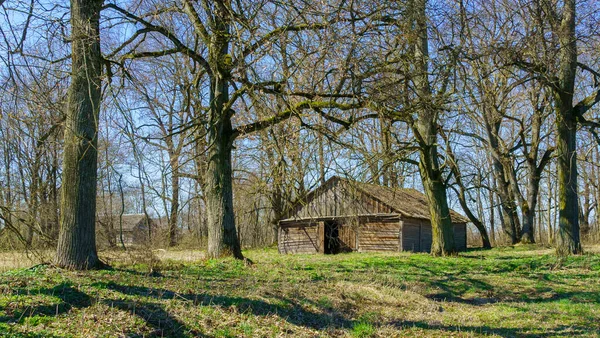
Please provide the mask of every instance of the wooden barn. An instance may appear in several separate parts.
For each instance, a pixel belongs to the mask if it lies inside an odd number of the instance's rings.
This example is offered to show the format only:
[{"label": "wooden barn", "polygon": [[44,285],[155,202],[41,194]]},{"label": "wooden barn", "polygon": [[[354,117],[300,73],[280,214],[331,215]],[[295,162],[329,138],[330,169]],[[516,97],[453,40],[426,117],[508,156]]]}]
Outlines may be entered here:
[{"label": "wooden barn", "polygon": [[[427,200],[425,194],[413,189],[394,189],[378,185],[355,182],[337,177],[332,177],[321,186],[308,194],[305,202],[294,207],[286,218],[279,221],[278,245],[280,253],[321,253],[330,254],[348,251],[370,252],[395,251],[430,252],[432,240],[432,231]],[[451,210],[455,241],[458,250],[466,250],[466,228],[467,218]]]},{"label": "wooden barn", "polygon": [[[96,218],[97,230],[104,230],[98,237],[107,244],[112,242],[120,246],[121,228],[122,225],[122,228],[123,241],[125,245],[143,245],[149,243],[149,231],[152,235],[152,240],[158,235],[159,225],[155,219],[147,218],[145,214],[124,214],[121,218],[117,215],[103,215]],[[151,231],[147,228],[151,226]]]}]

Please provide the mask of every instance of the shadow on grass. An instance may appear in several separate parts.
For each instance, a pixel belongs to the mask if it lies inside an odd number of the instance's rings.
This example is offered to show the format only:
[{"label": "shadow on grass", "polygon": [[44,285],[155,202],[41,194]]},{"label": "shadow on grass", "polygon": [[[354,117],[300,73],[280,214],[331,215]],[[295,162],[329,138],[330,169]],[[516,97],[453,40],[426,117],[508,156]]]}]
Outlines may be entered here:
[{"label": "shadow on grass", "polygon": [[[86,308],[93,304],[91,297],[85,293],[75,288],[69,282],[64,282],[52,288],[42,288],[29,290],[23,289],[16,290],[17,294],[53,296],[60,299],[60,303],[52,304],[22,307],[18,307],[14,309],[5,308],[6,316],[0,316],[0,323],[18,322],[22,322],[27,318],[35,316],[57,316],[61,314],[69,312],[72,308]],[[121,300],[105,299],[102,303],[137,316],[144,320],[150,327],[154,329],[149,336],[154,337],[207,337],[200,333],[189,329],[181,322],[171,315],[162,305],[144,302],[129,302]],[[131,332],[126,335],[132,338],[136,336],[136,332]],[[171,292],[166,296],[175,294]]]},{"label": "shadow on grass", "polygon": [[[273,304],[260,300],[255,300],[242,297],[234,297],[196,293],[180,294],[169,290],[138,286],[126,286],[111,282],[106,284],[106,288],[129,296],[154,298],[159,300],[170,299],[188,301],[193,306],[214,306],[224,308],[235,307],[240,313],[247,313],[257,316],[266,316],[274,314],[295,325],[317,330],[330,329],[351,329],[357,322],[350,319],[348,314],[341,313],[332,308],[327,309],[321,308],[322,312],[315,312],[308,310],[295,300],[284,298],[275,298],[277,304]],[[568,326],[564,325],[529,334],[524,328],[481,326],[462,326],[444,325],[440,323],[419,321],[400,321],[387,323],[401,330],[413,327],[426,330],[434,330],[455,333],[493,334],[503,337],[549,337],[559,335],[582,335],[589,334],[594,329],[581,326]],[[162,306],[149,302],[125,301],[115,302],[113,305],[123,310],[134,313],[159,330],[154,333],[169,336],[199,335],[199,333],[187,330],[184,324],[173,318]],[[456,301],[478,305],[490,304],[499,301],[495,299],[475,299],[468,300],[457,297],[453,299],[442,299],[446,301]],[[565,293],[551,299],[572,299],[582,293]],[[468,282],[481,288],[489,288],[489,284],[470,278]],[[546,301],[531,298],[531,302]],[[138,307],[135,311],[132,307],[133,303]],[[374,327],[383,323],[373,323]]]},{"label": "shadow on grass", "polygon": [[141,286],[125,286],[112,282],[106,283],[106,288],[112,290],[131,296],[136,296],[149,297],[157,299],[178,299],[187,301],[196,306],[214,306],[222,308],[236,307],[239,312],[246,313],[250,313],[257,316],[266,316],[275,314],[292,324],[318,330],[330,327],[339,328],[351,328],[355,322],[343,314],[338,312],[331,308],[326,308],[320,307],[321,312],[313,312],[304,308],[302,305],[295,300],[281,297],[275,298],[276,304],[269,303],[261,300],[257,300],[240,297],[234,297],[218,295],[213,295],[206,293],[194,293],[180,294],[169,290],[145,287]]},{"label": "shadow on grass", "polygon": [[[527,303],[545,303],[566,300],[575,303],[593,303],[600,304],[600,292],[586,291],[577,291],[573,292],[561,291],[556,291],[553,287],[548,274],[537,274],[536,281],[542,281],[549,284],[543,287],[538,287],[527,291],[498,287],[476,278],[466,277],[464,273],[447,273],[443,277],[430,270],[425,267],[418,266],[418,267],[431,273],[433,278],[429,279],[426,284],[433,288],[440,290],[434,293],[426,294],[425,297],[435,301],[453,302],[478,306],[497,303],[499,302],[508,303],[520,302]],[[466,297],[468,293],[472,297]]]},{"label": "shadow on grass", "polygon": [[[418,256],[407,261],[378,259],[367,262],[351,263],[348,272],[357,267],[368,273],[372,267],[392,269],[397,273],[414,273],[419,275],[416,280],[426,285],[425,297],[438,302],[452,302],[480,306],[501,302],[506,303],[516,302],[545,304],[550,302],[566,300],[573,303],[600,303],[600,292],[587,291],[567,292],[558,288],[562,281],[552,277],[552,273],[547,270],[543,260],[525,259],[514,261],[499,259],[496,265],[486,265],[474,275],[469,272],[480,265],[456,263],[451,260],[439,260],[440,264],[429,264]],[[286,298],[271,294],[269,301],[240,297],[211,294],[210,290],[197,292],[179,293],[167,289],[100,281],[87,285],[95,288],[110,290],[99,302],[138,317],[143,320],[152,331],[149,336],[165,337],[208,336],[187,324],[193,320],[180,317],[178,312],[170,311],[169,306],[178,302],[177,306],[193,307],[211,307],[233,312],[265,317],[275,315],[293,325],[318,330],[341,329],[352,329],[358,322],[354,320],[354,308],[347,309],[324,305],[304,299]],[[447,325],[434,321],[400,321],[389,323],[374,322],[372,326],[391,325],[401,330],[413,328],[451,333],[493,334],[505,337],[546,337],[558,335],[578,335],[593,334],[598,327],[572,326],[559,325],[537,332],[527,328],[502,327],[502,323],[478,326],[461,326]],[[21,305],[5,309],[5,315],[0,317],[0,322],[20,322],[24,318],[37,315],[54,316],[67,312],[74,308],[84,308],[94,304],[92,298],[69,283],[62,283],[52,288],[29,289],[25,287],[16,290],[16,295],[47,295],[59,298],[60,302],[47,305],[27,306]],[[530,279],[531,286],[527,291],[511,289],[510,284],[491,284],[475,277],[486,271],[490,268],[493,274],[518,270],[525,272],[521,277]],[[218,267],[211,267],[201,274],[192,269],[194,275],[209,276],[216,279]],[[136,276],[147,277],[147,275],[134,270],[117,270]],[[594,319],[586,318],[586,322],[593,326]],[[137,332],[127,332],[126,336],[136,336]],[[314,270],[314,267],[302,267],[303,270]],[[155,282],[144,280],[147,285]],[[174,300],[174,302],[162,302],[162,300]],[[510,278],[510,275],[497,276]]]},{"label": "shadow on grass", "polygon": [[404,329],[416,328],[426,330],[432,330],[450,333],[468,333],[477,334],[496,335],[502,337],[520,337],[527,338],[565,336],[579,336],[592,333],[594,330],[586,327],[563,325],[553,328],[545,330],[545,332],[535,332],[529,333],[520,328],[502,327],[497,328],[484,325],[480,326],[460,326],[446,325],[438,323],[431,323],[420,321],[401,321],[397,322],[387,323],[401,330]]},{"label": "shadow on grass", "polygon": [[[149,335],[144,334],[143,337],[210,337],[195,330],[190,329],[182,322],[165,310],[164,305],[148,302],[128,301],[111,299],[107,299],[102,301],[105,305],[127,312],[140,318],[146,322],[153,330]],[[130,332],[125,336],[132,337],[136,337],[136,332]]]},{"label": "shadow on grass", "polygon": [[56,297],[60,299],[60,303],[56,304],[40,305],[21,307],[17,307],[13,309],[9,307],[5,308],[6,315],[0,317],[0,322],[21,322],[24,318],[36,316],[56,316],[69,311],[73,308],[82,308],[90,306],[93,303],[91,297],[77,289],[73,287],[71,283],[64,282],[52,288],[43,288],[28,290],[18,290],[17,294],[43,295]]}]

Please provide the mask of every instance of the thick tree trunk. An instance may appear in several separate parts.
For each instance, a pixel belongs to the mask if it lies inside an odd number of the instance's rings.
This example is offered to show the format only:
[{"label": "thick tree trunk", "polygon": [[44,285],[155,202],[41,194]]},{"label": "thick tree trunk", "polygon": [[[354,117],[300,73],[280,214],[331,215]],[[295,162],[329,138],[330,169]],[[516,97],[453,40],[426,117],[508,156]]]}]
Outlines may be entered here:
[{"label": "thick tree trunk", "polygon": [[564,256],[571,254],[578,254],[582,252],[580,237],[577,183],[576,142],[576,123],[572,113],[572,108],[568,110],[569,103],[561,103],[559,115],[557,121],[558,183],[559,226],[556,238],[556,245],[557,255]]},{"label": "thick tree trunk", "polygon": [[211,34],[208,49],[208,62],[211,68],[210,99],[210,106],[208,116],[208,162],[205,180],[205,195],[207,211],[208,243],[208,256],[214,258],[228,256],[232,256],[238,259],[244,259],[236,229],[234,212],[232,183],[233,179],[232,164],[232,150],[235,137],[233,133],[231,122],[233,111],[225,107],[229,101],[229,85],[231,74],[232,61],[229,52],[230,26],[229,28],[230,14],[222,2],[215,6],[212,28],[215,31]]},{"label": "thick tree trunk", "polygon": [[559,36],[560,51],[559,58],[560,65],[559,78],[560,89],[555,93],[556,105],[558,109],[556,118],[557,132],[558,183],[559,201],[559,226],[556,241],[556,250],[558,255],[563,256],[582,253],[578,213],[578,195],[576,147],[577,117],[573,108],[573,95],[577,64],[577,56],[575,26],[575,0],[567,0],[565,2]]},{"label": "thick tree trunk", "polygon": [[438,109],[432,102],[432,94],[429,81],[428,62],[429,56],[426,9],[426,0],[414,0],[413,7],[414,22],[417,34],[414,43],[414,57],[416,72],[414,79],[415,86],[419,97],[419,103],[420,109],[416,123],[413,128],[418,140],[420,156],[419,167],[429,206],[432,230],[432,241],[431,254],[435,256],[444,256],[456,254],[453,229],[447,201],[446,190],[438,160],[437,139],[437,131]]},{"label": "thick tree trunk", "polygon": [[437,161],[437,150],[429,148],[429,151],[421,153],[420,170],[424,188],[428,200],[432,230],[432,241],[431,254],[435,256],[446,256],[456,254],[454,239],[453,227],[447,202],[446,187],[442,179],[441,171],[432,164],[432,160]]},{"label": "thick tree trunk", "polygon": [[419,116],[417,123],[417,130],[420,140],[420,156],[419,167],[425,193],[427,197],[429,207],[432,230],[432,241],[431,254],[434,256],[443,256],[454,255],[456,252],[453,228],[447,201],[446,189],[439,164],[436,137],[435,116],[429,112],[422,112]]},{"label": "thick tree trunk", "polygon": [[534,224],[535,212],[531,209],[527,209],[523,211],[523,223],[521,239],[521,243],[528,244],[535,243],[534,228]]},{"label": "thick tree trunk", "polygon": [[233,205],[232,176],[232,167],[231,154],[232,150],[231,129],[231,125],[228,118],[211,128],[209,152],[210,157],[206,179],[206,196],[208,223],[208,255],[213,258],[232,255],[236,258],[243,259],[235,225],[235,219]]},{"label": "thick tree trunk", "polygon": [[96,183],[97,179],[97,126],[101,95],[101,72],[102,59],[100,51],[99,18],[102,0],[71,0],[72,52],[72,72],[67,105],[67,117],[65,131],[61,205],[60,228],[56,259],[56,264],[61,267],[71,269],[89,269],[98,268],[103,265],[98,258],[95,239]]},{"label": "thick tree trunk", "polygon": [[[227,61],[228,45],[223,36],[218,35],[215,39],[210,59],[212,67],[216,71],[211,82],[211,102],[209,114],[208,147],[208,166],[206,176],[206,194],[208,229],[208,255],[213,258],[225,256],[232,256],[239,259],[243,258],[235,224],[232,183],[233,179],[232,164],[232,150],[234,139],[231,121],[231,111],[225,111],[225,106],[229,99],[228,85],[229,73]],[[225,34],[228,30],[227,25],[221,21],[221,27]]]}]

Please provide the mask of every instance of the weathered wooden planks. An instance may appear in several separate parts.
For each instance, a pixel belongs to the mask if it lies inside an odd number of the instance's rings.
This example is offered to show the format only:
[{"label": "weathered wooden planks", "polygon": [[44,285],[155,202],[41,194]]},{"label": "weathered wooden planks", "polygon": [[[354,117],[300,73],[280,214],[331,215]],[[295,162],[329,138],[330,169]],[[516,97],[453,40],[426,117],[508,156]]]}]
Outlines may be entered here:
[{"label": "weathered wooden planks", "polygon": [[400,225],[400,221],[382,222],[375,222],[371,221],[361,225],[358,229],[358,251],[364,252],[375,251],[399,251],[400,247],[399,245]]},{"label": "weathered wooden planks", "polygon": [[390,213],[394,212],[390,207],[359,190],[351,186],[346,181],[332,180],[325,186],[319,188],[321,191],[312,194],[305,204],[297,205],[292,213],[294,218],[314,218],[330,216],[352,216],[368,214]]},{"label": "weathered wooden planks", "polygon": [[339,233],[340,249],[343,251],[353,251],[357,250],[356,239],[357,241],[357,233],[351,225],[339,225]]},{"label": "weathered wooden planks", "polygon": [[455,246],[458,251],[463,251],[467,249],[467,243],[466,224],[462,223],[458,224],[453,224],[454,234]]},{"label": "weathered wooden planks", "polygon": [[279,247],[279,253],[315,253],[319,252],[318,226],[317,222],[312,224],[308,224],[304,226],[296,227],[280,228],[278,233]]},{"label": "weathered wooden planks", "polygon": [[402,228],[402,250],[407,251],[420,252],[421,250],[420,237],[421,239],[421,227],[419,222],[413,223],[415,222],[410,222],[404,221]]},{"label": "weathered wooden planks", "polygon": [[[417,191],[408,189],[394,189],[349,181],[333,177],[323,185],[309,193],[305,203],[299,203],[279,223],[284,235],[280,235],[280,252],[290,253],[301,252],[311,252],[330,253],[348,251],[404,251],[427,252],[431,250],[432,234],[430,222],[427,218],[428,210],[425,197]],[[458,250],[466,250],[466,226],[462,223],[454,225],[455,239]],[[462,219],[454,211],[451,218]],[[324,233],[325,227],[331,231]],[[291,230],[295,228],[303,231]]]}]

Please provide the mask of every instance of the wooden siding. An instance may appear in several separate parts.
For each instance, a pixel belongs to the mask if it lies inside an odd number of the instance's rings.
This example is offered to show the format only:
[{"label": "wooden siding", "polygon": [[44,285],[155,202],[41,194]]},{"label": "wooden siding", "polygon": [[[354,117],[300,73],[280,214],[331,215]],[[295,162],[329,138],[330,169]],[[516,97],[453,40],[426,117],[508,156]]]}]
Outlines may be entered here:
[{"label": "wooden siding", "polygon": [[352,225],[343,224],[338,226],[339,230],[339,235],[340,247],[341,251],[357,251],[356,239],[357,241],[357,233]]},{"label": "wooden siding", "polygon": [[399,221],[388,222],[374,221],[366,222],[359,227],[358,240],[358,251],[363,252],[394,251],[399,251],[400,225]]},{"label": "wooden siding", "polygon": [[[432,241],[432,229],[429,221],[411,218],[400,221],[385,219],[352,219],[345,222],[340,221],[337,226],[339,230],[338,237],[340,244],[340,251],[378,252],[385,251],[399,251],[430,252]],[[324,253],[325,247],[324,222],[305,222],[281,227],[279,231],[279,253]],[[466,251],[466,223],[453,224],[455,244],[458,251]]]},{"label": "wooden siding", "polygon": [[[401,248],[402,251],[424,252],[430,252],[432,243],[432,230],[430,221],[411,218],[409,219],[404,219],[403,224],[401,238],[402,247]],[[462,251],[466,250],[466,224],[463,223],[453,224],[455,244],[457,250]]]},{"label": "wooden siding", "polygon": [[466,224],[462,223],[457,223],[459,224],[453,224],[454,233],[455,245],[456,249],[459,251],[465,251],[467,248],[467,241]]},{"label": "wooden siding", "polygon": [[413,220],[408,221],[404,220],[402,227],[402,241],[401,250],[406,251],[421,252],[421,240],[420,242],[421,234],[421,228],[420,223]]},{"label": "wooden siding", "polygon": [[422,220],[420,221],[421,227],[421,235],[420,244],[421,242],[420,252],[427,252],[427,253],[431,252],[432,240],[432,229],[430,221]]},{"label": "wooden siding", "polygon": [[323,239],[319,237],[319,229],[322,233],[323,226],[323,222],[317,222],[315,223],[308,223],[305,225],[292,227],[280,228],[278,233],[279,249],[279,253],[313,253],[322,252],[322,247]]},{"label": "wooden siding", "polygon": [[370,214],[389,214],[394,211],[388,206],[342,181],[336,180],[329,181],[327,186],[320,187],[320,191],[311,195],[306,203],[296,206],[291,214],[293,218],[297,219],[326,217],[339,216],[352,216]]}]

